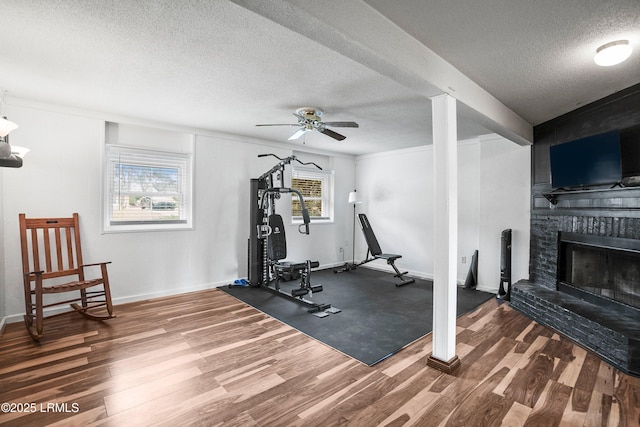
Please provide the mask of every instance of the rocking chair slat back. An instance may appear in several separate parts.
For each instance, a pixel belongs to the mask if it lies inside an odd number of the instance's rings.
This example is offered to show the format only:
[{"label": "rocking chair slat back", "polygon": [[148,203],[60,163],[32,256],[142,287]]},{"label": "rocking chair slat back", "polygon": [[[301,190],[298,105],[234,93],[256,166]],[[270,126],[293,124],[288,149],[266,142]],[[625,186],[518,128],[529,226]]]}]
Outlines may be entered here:
[{"label": "rocking chair slat back", "polygon": [[[22,244],[23,270],[27,272],[43,271],[43,279],[78,274],[83,281],[83,271],[77,267],[83,265],[79,236],[79,226],[77,218],[69,218],[31,219],[25,218],[24,228],[31,233],[24,233],[27,238]],[[40,268],[44,265],[44,271]],[[32,274],[31,280],[35,280]]]}]

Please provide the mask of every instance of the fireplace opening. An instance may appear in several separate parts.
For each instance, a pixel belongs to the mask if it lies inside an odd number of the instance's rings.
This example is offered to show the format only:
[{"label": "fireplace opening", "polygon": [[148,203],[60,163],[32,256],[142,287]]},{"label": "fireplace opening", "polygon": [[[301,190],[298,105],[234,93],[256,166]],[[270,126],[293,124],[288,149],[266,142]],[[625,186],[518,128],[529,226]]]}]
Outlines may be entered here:
[{"label": "fireplace opening", "polygon": [[558,245],[557,282],[558,290],[570,293],[597,304],[619,304],[632,307],[640,310],[640,241],[632,239],[607,237],[564,232],[560,232],[558,238]]}]

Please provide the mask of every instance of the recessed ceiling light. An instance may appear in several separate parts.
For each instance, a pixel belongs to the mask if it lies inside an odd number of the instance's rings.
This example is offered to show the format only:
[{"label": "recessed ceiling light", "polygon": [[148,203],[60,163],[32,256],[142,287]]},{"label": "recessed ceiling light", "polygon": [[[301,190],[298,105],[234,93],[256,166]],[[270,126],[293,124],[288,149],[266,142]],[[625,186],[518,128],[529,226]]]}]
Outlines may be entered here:
[{"label": "recessed ceiling light", "polygon": [[624,61],[631,55],[632,49],[628,40],[617,40],[603,45],[598,48],[595,55],[594,60],[597,65],[604,66],[610,66],[615,65]]}]

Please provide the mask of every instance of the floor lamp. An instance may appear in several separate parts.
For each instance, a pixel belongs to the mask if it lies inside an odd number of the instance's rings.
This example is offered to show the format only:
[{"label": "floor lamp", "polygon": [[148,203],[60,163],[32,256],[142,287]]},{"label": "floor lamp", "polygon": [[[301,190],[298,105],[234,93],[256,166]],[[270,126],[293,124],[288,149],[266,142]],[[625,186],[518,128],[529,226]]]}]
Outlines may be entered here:
[{"label": "floor lamp", "polygon": [[355,262],[355,223],[356,209],[356,205],[364,202],[359,199],[356,189],[355,191],[350,192],[348,198],[348,204],[353,204],[353,226],[352,233],[353,231],[352,242],[352,259],[350,263],[349,262],[345,263],[343,267],[333,271],[336,272],[344,272],[356,269],[357,265]]}]

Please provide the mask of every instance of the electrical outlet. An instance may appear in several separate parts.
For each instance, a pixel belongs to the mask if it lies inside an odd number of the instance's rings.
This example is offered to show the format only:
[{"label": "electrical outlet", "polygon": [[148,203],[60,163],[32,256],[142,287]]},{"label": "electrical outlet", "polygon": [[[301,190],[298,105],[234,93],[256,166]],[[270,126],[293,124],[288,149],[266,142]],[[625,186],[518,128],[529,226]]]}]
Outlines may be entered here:
[{"label": "electrical outlet", "polygon": [[340,247],[339,250],[340,253],[343,253],[344,252],[344,248]]},{"label": "electrical outlet", "polygon": [[461,259],[461,263],[464,264],[466,263],[466,256],[462,256]]}]

